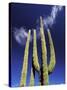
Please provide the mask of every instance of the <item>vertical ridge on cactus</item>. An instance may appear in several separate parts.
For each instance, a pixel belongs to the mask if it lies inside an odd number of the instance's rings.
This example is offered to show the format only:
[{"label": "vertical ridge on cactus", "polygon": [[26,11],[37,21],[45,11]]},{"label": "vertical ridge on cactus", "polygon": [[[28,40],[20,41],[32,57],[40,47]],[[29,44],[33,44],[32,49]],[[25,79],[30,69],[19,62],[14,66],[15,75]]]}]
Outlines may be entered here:
[{"label": "vertical ridge on cactus", "polygon": [[40,82],[44,85],[48,85],[49,81],[47,80],[49,80],[48,76],[48,72],[47,61],[47,54],[46,43],[44,34],[43,21],[41,16],[40,18],[40,30],[41,40],[42,52],[42,72],[43,78],[42,79],[44,80],[40,80],[43,82]]},{"label": "vertical ridge on cactus", "polygon": [[28,59],[29,47],[30,38],[31,30],[29,30],[27,40],[25,50],[24,55],[23,68],[22,67],[21,77],[20,86],[25,86],[26,84],[27,71],[28,65]]},{"label": "vertical ridge on cactus", "polygon": [[50,74],[54,69],[56,63],[55,52],[53,43],[50,31],[49,29],[47,30],[48,34],[49,42],[50,46],[49,44],[50,48],[50,62],[48,66],[48,70]]}]

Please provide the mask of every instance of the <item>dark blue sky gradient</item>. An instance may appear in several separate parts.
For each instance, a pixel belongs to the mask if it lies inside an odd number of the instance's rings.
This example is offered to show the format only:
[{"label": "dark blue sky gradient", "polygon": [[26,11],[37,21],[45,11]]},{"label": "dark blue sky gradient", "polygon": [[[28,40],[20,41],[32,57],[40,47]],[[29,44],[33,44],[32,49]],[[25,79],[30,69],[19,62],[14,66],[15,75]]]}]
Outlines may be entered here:
[{"label": "dark blue sky gradient", "polygon": [[[11,36],[12,40],[12,45],[11,50],[12,48],[11,57],[11,86],[16,87],[14,86],[19,86],[20,81],[21,71],[23,63],[24,51],[25,47],[23,44],[23,46],[18,43],[15,39],[13,35],[13,31],[15,29],[13,29],[14,27],[18,28],[23,27],[27,28],[27,31],[30,27],[30,29],[35,28],[36,28],[37,22],[37,18],[38,20],[40,16],[45,16],[45,17],[50,14],[52,7],[52,5],[40,5],[28,4],[14,3],[9,4],[11,5],[11,27],[10,27],[11,29],[10,30],[12,37]],[[61,10],[56,19],[56,20],[55,24],[51,27],[48,28],[50,28],[53,41],[55,49],[56,55],[56,66],[53,72],[49,77],[49,84],[61,84],[65,82],[65,7],[63,6],[62,12]],[[27,86],[29,85],[30,75],[31,66],[32,58],[32,43],[30,43],[29,54],[28,67],[27,82]],[[40,50],[41,46],[40,39],[38,39],[37,43],[39,62],[41,61],[41,48]],[[38,81],[39,81],[37,72],[36,74],[35,85],[38,85]],[[49,47],[48,44],[47,33],[46,36],[47,47]],[[49,57],[47,58],[49,59]],[[47,61],[49,62],[49,60]]]}]

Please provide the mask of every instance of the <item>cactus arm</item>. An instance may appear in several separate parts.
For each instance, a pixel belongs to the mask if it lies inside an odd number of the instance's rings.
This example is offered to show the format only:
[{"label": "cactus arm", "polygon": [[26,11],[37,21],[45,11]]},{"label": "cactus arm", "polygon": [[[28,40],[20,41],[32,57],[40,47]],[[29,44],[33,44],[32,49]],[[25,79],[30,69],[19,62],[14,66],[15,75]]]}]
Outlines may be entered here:
[{"label": "cactus arm", "polygon": [[43,85],[47,85],[48,83],[48,73],[47,60],[47,56],[46,43],[44,34],[43,21],[41,16],[40,19],[40,30],[41,40],[42,52],[42,63],[43,75],[43,83],[42,81]]},{"label": "cactus arm", "polygon": [[50,73],[54,70],[56,62],[55,53],[54,47],[51,35],[49,28],[48,31],[47,29],[49,41],[50,47],[50,64],[49,62],[48,69],[49,73]]},{"label": "cactus arm", "polygon": [[31,68],[31,72],[30,81],[30,86],[34,86],[34,79],[33,70]]},{"label": "cactus arm", "polygon": [[37,50],[36,37],[36,30],[33,30],[34,34],[33,45],[33,64],[36,71],[37,69],[38,73],[40,71],[40,67],[38,61],[38,57]]},{"label": "cactus arm", "polygon": [[28,65],[28,54],[29,48],[30,36],[31,31],[29,29],[27,40],[25,50],[24,55],[24,59],[23,66],[21,74],[20,86],[25,86],[26,84],[27,71]]}]

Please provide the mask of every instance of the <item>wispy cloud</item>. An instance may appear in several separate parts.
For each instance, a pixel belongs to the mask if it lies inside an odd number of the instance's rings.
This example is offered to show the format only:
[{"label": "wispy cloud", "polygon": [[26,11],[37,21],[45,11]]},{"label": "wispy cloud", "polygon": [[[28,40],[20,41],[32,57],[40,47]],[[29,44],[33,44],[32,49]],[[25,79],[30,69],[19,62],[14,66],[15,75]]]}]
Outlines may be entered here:
[{"label": "wispy cloud", "polygon": [[[25,30],[22,26],[21,28],[17,29],[19,28],[14,28],[14,32],[13,33],[14,37],[19,44],[24,45],[25,45],[28,35],[28,32],[26,32],[26,28]],[[30,40],[31,42],[32,40],[31,41],[32,37],[32,35]]]},{"label": "wispy cloud", "polygon": [[55,22],[58,12],[62,10],[63,7],[61,6],[53,6],[51,11],[50,15],[45,18],[44,19],[44,24],[48,29],[48,26],[52,26]]}]

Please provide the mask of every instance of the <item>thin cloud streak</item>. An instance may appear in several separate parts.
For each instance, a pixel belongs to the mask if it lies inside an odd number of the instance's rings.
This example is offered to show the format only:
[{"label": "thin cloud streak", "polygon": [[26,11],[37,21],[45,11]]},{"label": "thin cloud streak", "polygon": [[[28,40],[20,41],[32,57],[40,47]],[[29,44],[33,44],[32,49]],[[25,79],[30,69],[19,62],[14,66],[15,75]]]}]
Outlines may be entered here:
[{"label": "thin cloud streak", "polygon": [[45,27],[48,28],[48,26],[51,26],[55,23],[57,15],[59,14],[57,13],[61,11],[63,7],[61,6],[53,6],[50,14],[48,17],[44,18],[44,21],[43,19]]}]

